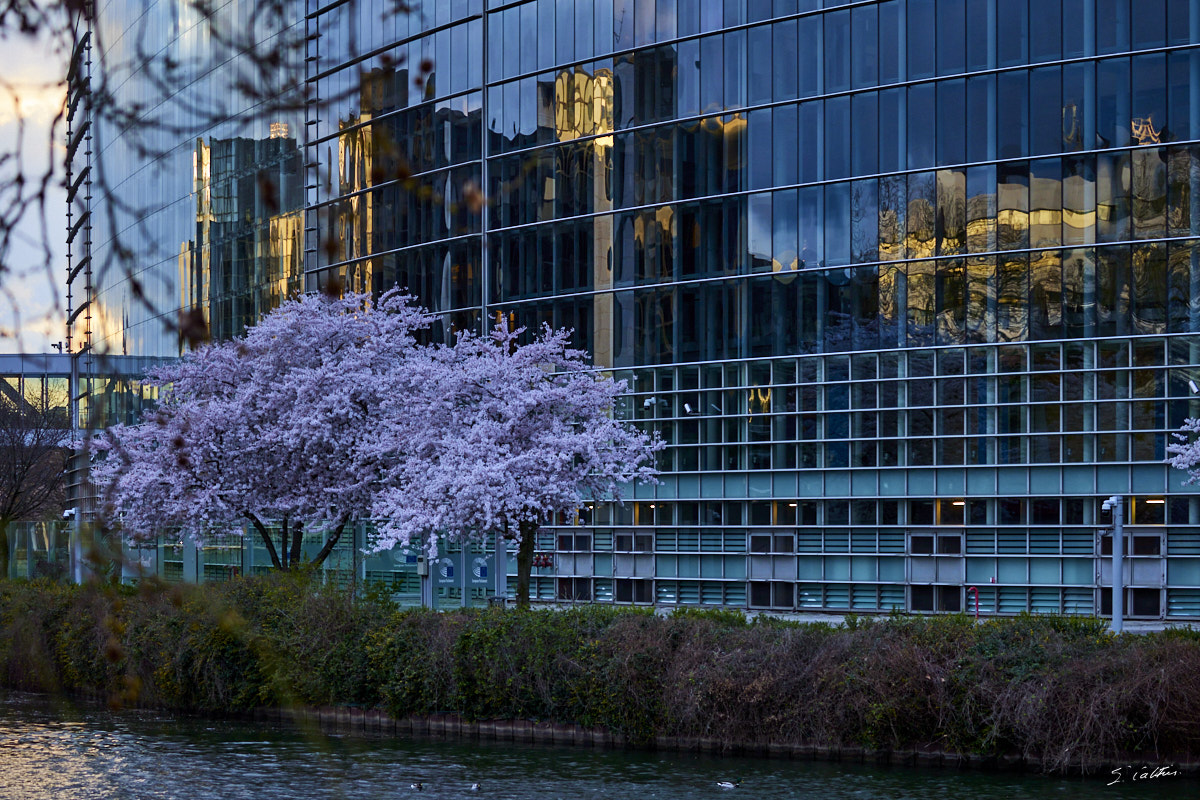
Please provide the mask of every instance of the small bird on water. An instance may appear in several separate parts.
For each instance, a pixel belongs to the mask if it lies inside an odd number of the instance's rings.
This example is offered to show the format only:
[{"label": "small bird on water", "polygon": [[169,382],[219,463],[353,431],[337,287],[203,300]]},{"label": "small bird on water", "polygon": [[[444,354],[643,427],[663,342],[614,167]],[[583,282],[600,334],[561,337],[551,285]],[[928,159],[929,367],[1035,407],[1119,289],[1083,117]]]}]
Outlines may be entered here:
[{"label": "small bird on water", "polygon": [[739,780],[737,781],[718,781],[716,785],[720,788],[725,789],[732,789],[736,788],[740,785],[741,781]]},{"label": "small bird on water", "polygon": [[419,791],[423,791],[425,787],[422,782],[417,782],[410,785],[410,789]]}]

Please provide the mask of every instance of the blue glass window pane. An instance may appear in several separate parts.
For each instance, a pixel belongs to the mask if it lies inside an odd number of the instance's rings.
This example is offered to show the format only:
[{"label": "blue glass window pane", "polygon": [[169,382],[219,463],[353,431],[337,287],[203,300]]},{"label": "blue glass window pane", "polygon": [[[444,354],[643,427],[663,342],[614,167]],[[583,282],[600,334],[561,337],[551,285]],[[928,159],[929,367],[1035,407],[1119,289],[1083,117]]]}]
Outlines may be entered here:
[{"label": "blue glass window pane", "polygon": [[937,88],[937,164],[956,164],[965,161],[965,81],[961,79],[938,82]]},{"label": "blue glass window pane", "polygon": [[1059,67],[1047,67],[1031,70],[1029,79],[1030,111],[1030,153],[1035,155],[1060,152],[1064,146],[1062,126],[1066,117],[1062,99],[1061,71]]},{"label": "blue glass window pane", "polygon": [[988,9],[989,0],[966,0],[966,61],[967,69],[973,71],[991,68],[993,56],[990,52],[994,34],[993,18]]},{"label": "blue glass window pane", "polygon": [[1190,44],[1191,20],[1200,16],[1200,10],[1193,0],[1167,0],[1167,32],[1169,44]]},{"label": "blue glass window pane", "polygon": [[745,106],[747,93],[746,80],[746,32],[742,30],[728,32],[724,34],[725,108],[739,108]]},{"label": "blue glass window pane", "polygon": [[[505,50],[501,44],[504,40],[505,32],[503,24],[503,14],[499,13],[492,15],[489,21],[488,64],[489,77],[493,80],[501,79]],[[531,6],[536,9],[536,5]]]},{"label": "blue glass window pane", "polygon": [[850,183],[842,183],[830,184],[825,187],[825,255],[826,263],[831,266],[849,264],[850,257]]},{"label": "blue glass window pane", "polygon": [[[772,57],[772,28],[769,24],[748,29],[748,42],[749,52],[754,55],[749,59],[748,104],[753,105],[772,102],[774,63]],[[787,51],[787,57],[779,60],[792,64],[796,63],[791,57],[791,51]]]},{"label": "blue glass window pane", "polygon": [[907,154],[906,141],[906,90],[902,87],[892,88],[879,92],[879,171],[887,173],[901,170],[905,168]]},{"label": "blue glass window pane", "polygon": [[968,78],[966,96],[966,157],[969,162],[987,161],[995,158],[995,127],[994,113],[995,75],[986,75]]},{"label": "blue glass window pane", "polygon": [[711,32],[719,30],[723,27],[723,11],[722,4],[716,0],[701,0],[700,9],[700,24],[701,32]]},{"label": "blue glass window pane", "polygon": [[[503,56],[502,74],[492,78],[510,78],[519,73],[521,65],[521,55],[520,48],[508,48],[502,46]],[[503,36],[506,41],[512,41],[514,37],[520,37],[520,8],[510,8],[500,13],[503,20]]]},{"label": "blue glass window pane", "polygon": [[779,186],[793,185],[799,181],[799,162],[800,158],[798,128],[798,110],[795,105],[774,108],[773,113],[773,146],[774,150],[773,165],[774,172],[773,177],[774,185]]},{"label": "blue glass window pane", "polygon": [[702,0],[678,0],[677,7],[677,35],[684,38],[700,32],[700,7]]},{"label": "blue glass window pane", "polygon": [[1168,116],[1167,120],[1169,140],[1177,141],[1195,138],[1200,132],[1193,126],[1191,118],[1192,114],[1190,98],[1191,86],[1200,84],[1200,51],[1194,50],[1170,54],[1168,64]]},{"label": "blue glass window pane", "polygon": [[634,23],[634,40],[635,46],[644,46],[654,40],[654,35],[656,8],[656,0],[636,0],[636,13]]},{"label": "blue glass window pane", "polygon": [[1002,8],[997,8],[997,52],[999,66],[1011,66],[1027,63],[1028,55],[1028,8],[1026,0],[1016,0],[1012,2],[1006,2]]},{"label": "blue glass window pane", "polygon": [[593,53],[597,55],[606,55],[613,52],[613,0],[592,0],[593,10]]},{"label": "blue glass window pane", "polygon": [[702,114],[723,109],[724,86],[723,41],[720,35],[706,37],[700,40],[700,56],[699,63],[701,74],[700,103]]},{"label": "blue glass window pane", "polygon": [[[555,0],[537,0],[538,18],[537,50],[538,56],[538,70],[548,69],[554,66],[556,57],[555,50],[556,31],[555,24]],[[501,48],[507,50],[520,48]]]},{"label": "blue glass window pane", "polygon": [[773,199],[772,231],[773,271],[792,271],[798,269],[798,236],[797,232],[798,214],[798,196],[796,190],[775,192]]},{"label": "blue glass window pane", "polygon": [[964,0],[937,0],[937,75],[957,74],[964,71],[966,59],[966,21]]},{"label": "blue glass window pane", "polygon": [[925,168],[933,165],[935,157],[935,92],[933,83],[908,87],[907,130],[908,156],[907,163],[909,169]]},{"label": "blue glass window pane", "polygon": [[820,180],[822,176],[823,159],[821,150],[823,134],[821,107],[821,101],[812,101],[799,105],[798,147],[800,171],[799,182],[804,183]]},{"label": "blue glass window pane", "polygon": [[1167,98],[1166,57],[1163,53],[1133,57],[1132,65],[1131,133],[1136,144],[1154,144],[1163,141],[1163,129],[1167,122]]},{"label": "blue glass window pane", "polygon": [[1098,62],[1096,80],[1097,106],[1096,110],[1097,126],[1097,146],[1104,148],[1125,146],[1132,140],[1131,129],[1129,64],[1128,58],[1118,58]]},{"label": "blue glass window pane", "polygon": [[804,187],[798,190],[800,254],[802,268],[810,268],[818,266],[823,258],[824,228],[823,214],[824,208],[822,186]]},{"label": "blue glass window pane", "polygon": [[905,79],[905,37],[901,6],[898,0],[890,0],[878,5],[879,23],[879,79],[881,84],[895,83]]},{"label": "blue glass window pane", "polygon": [[1061,25],[1063,54],[1063,58],[1076,58],[1090,54],[1091,49],[1088,41],[1088,27],[1084,24],[1085,18],[1085,8],[1090,13],[1091,9],[1086,7],[1090,5],[1090,0],[1061,0],[1063,25]]},{"label": "blue glass window pane", "polygon": [[746,20],[746,0],[725,0],[724,5],[724,26],[729,27],[745,24]]},{"label": "blue glass window pane", "polygon": [[751,272],[761,272],[770,271],[772,255],[771,193],[761,193],[750,196],[748,200],[748,253]]},{"label": "blue glass window pane", "polygon": [[[579,60],[591,58],[597,54],[594,41],[594,10],[592,6],[592,0],[580,0],[576,3],[575,14],[575,58]],[[611,52],[606,49],[605,53]],[[524,28],[525,31],[531,28]]]},{"label": "blue glass window pane", "polygon": [[852,32],[851,41],[853,49],[852,70],[852,82],[853,88],[871,87],[877,84],[879,55],[878,6],[869,5],[852,9]]},{"label": "blue glass window pane", "polygon": [[[575,0],[556,0],[556,44],[555,59],[561,64],[570,62],[575,59],[574,42],[574,12]],[[519,35],[509,40],[511,42],[518,42],[522,40]]]},{"label": "blue glass window pane", "polygon": [[798,95],[798,86],[797,59],[791,56],[797,51],[797,24],[795,20],[776,23],[772,26],[773,38],[773,52],[778,55],[771,67],[773,71],[773,96],[776,101],[795,99]]},{"label": "blue glass window pane", "polygon": [[[538,49],[534,47],[508,48],[503,44],[498,45],[503,52],[514,48],[520,51],[520,71],[524,73],[535,72],[540,68],[538,62]],[[536,3],[529,3],[520,7],[520,28],[522,32],[537,31],[537,17],[538,7]]]},{"label": "blue glass window pane", "polygon": [[915,80],[934,77],[936,45],[935,5],[934,0],[909,0],[907,7],[907,48],[908,80]]},{"label": "blue glass window pane", "polygon": [[634,0],[613,0],[613,16],[614,50],[619,51],[632,47],[634,43],[635,21],[635,5]]},{"label": "blue glass window pane", "polygon": [[748,114],[747,131],[748,139],[747,154],[750,162],[749,189],[770,188],[773,184],[773,143],[772,109],[755,110]]},{"label": "blue glass window pane", "polygon": [[861,175],[874,174],[878,168],[878,130],[879,124],[877,95],[873,91],[852,96],[852,119],[850,130],[852,153],[852,174]]},{"label": "blue glass window pane", "polygon": [[845,91],[850,88],[850,11],[839,11],[825,14],[824,44],[825,66],[825,92]]},{"label": "blue glass window pane", "polygon": [[1028,106],[1027,73],[1023,72],[1002,73],[998,76],[997,103],[997,154],[999,158],[1011,158],[1025,156],[1028,144]]},{"label": "blue glass window pane", "polygon": [[811,16],[798,19],[799,40],[797,49],[798,55],[799,95],[803,98],[821,94],[821,53],[822,35],[821,20],[819,16]]},{"label": "blue glass window pane", "polygon": [[1096,53],[1101,54],[1120,52],[1129,50],[1130,32],[1130,0],[1096,0],[1095,20],[1096,24]]},{"label": "blue glass window pane", "polygon": [[1066,64],[1062,70],[1062,150],[1070,152],[1082,150],[1085,142],[1095,143],[1094,116],[1091,112],[1091,106],[1087,101],[1087,90],[1093,74],[1093,62]]},{"label": "blue glass window pane", "polygon": [[850,98],[844,96],[825,100],[825,179],[832,179],[848,177],[850,173]]},{"label": "blue glass window pane", "polygon": [[693,39],[681,42],[678,46],[677,85],[677,112],[680,117],[692,116],[699,113],[701,107],[700,100],[701,73],[699,64],[700,50],[700,40]]},{"label": "blue glass window pane", "polygon": [[666,41],[677,37],[677,0],[658,0],[656,18],[656,37],[658,41]]},{"label": "blue glass window pane", "polygon": [[852,227],[851,232],[851,260],[857,263],[878,261],[879,221],[878,186],[875,178],[856,182],[852,185],[851,200]]},{"label": "blue glass window pane", "polygon": [[[1057,60],[1062,56],[1062,17],[1061,0],[1037,0],[1036,23],[1030,26],[1030,61],[1034,63]],[[1073,24],[1078,24],[1079,20],[1073,20]],[[997,13],[1005,13],[1002,9]]]}]

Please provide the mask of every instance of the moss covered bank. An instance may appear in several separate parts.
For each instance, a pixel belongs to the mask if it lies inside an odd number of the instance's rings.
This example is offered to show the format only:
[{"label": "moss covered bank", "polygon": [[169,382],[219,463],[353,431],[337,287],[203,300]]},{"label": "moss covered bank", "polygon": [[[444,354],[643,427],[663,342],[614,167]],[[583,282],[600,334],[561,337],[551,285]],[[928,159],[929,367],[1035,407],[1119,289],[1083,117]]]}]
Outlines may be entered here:
[{"label": "moss covered bank", "polygon": [[1200,635],[1187,630],[1113,638],[1099,620],[1028,616],[975,624],[967,617],[901,618],[847,625],[795,624],[760,618],[750,623],[734,612],[692,611],[661,617],[645,611],[596,606],[562,611],[400,611],[380,599],[351,600],[346,593],[274,575],[214,585],[121,587],[0,582],[0,682],[12,689],[103,694],[111,702],[223,713],[270,707],[339,706],[382,711],[396,718],[450,714],[457,720],[535,720],[603,729],[629,743],[704,742],[709,747],[797,753],[822,748],[856,752],[931,751],[1023,759],[1048,771],[1091,770],[1127,759],[1176,764],[1200,760]]}]

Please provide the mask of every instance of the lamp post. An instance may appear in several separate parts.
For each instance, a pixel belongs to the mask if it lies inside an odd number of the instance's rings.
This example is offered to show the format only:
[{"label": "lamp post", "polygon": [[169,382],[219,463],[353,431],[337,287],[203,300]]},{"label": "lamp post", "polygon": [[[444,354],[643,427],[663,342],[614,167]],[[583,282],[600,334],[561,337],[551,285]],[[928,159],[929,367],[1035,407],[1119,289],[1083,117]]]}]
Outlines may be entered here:
[{"label": "lamp post", "polygon": [[1112,512],[1113,518],[1112,586],[1112,629],[1114,633],[1121,633],[1123,629],[1124,603],[1123,586],[1123,552],[1124,548],[1123,535],[1123,500],[1121,496],[1114,495],[1102,503],[1102,509]]}]

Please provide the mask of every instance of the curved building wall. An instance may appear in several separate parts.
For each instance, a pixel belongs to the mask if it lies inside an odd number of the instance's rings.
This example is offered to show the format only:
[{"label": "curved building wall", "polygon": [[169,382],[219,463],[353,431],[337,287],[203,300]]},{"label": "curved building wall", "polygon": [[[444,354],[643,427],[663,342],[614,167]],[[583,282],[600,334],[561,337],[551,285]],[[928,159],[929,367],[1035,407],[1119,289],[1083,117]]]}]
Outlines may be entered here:
[{"label": "curved building wall", "polygon": [[599,365],[632,382],[621,413],[664,435],[663,481],[624,506],[584,508],[577,523],[546,532],[541,548],[559,555],[533,582],[540,597],[788,609],[967,609],[966,586],[978,586],[982,612],[1103,612],[1107,605],[1101,496],[1130,495],[1129,608],[1135,616],[1200,617],[1200,500],[1163,462],[1170,431],[1200,410],[1187,385],[1200,371],[1200,4],[1189,0],[893,0],[844,4],[789,0],[451,0],[397,15],[389,2],[305,2],[306,82],[312,104],[304,122],[304,266],[309,290],[334,277],[353,288],[409,287],[442,316],[445,332],[507,315],[519,324],[569,326]]}]

